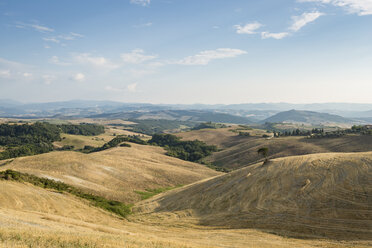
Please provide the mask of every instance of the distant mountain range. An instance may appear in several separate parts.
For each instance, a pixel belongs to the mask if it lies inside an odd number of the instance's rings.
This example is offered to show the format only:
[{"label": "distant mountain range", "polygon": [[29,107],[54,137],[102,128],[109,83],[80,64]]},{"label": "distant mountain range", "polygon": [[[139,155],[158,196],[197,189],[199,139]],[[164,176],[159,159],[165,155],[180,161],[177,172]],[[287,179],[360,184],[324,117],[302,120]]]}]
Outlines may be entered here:
[{"label": "distant mountain range", "polygon": [[[137,118],[148,119],[155,118],[175,120],[209,121],[246,124],[254,122],[263,122],[267,121],[274,122],[278,122],[290,120],[298,122],[303,122],[304,120],[329,123],[339,123],[345,121],[349,124],[356,121],[372,123],[372,104],[338,103],[304,104],[276,103],[256,103],[224,105],[220,104],[216,105],[196,104],[189,105],[175,104],[126,103],[110,101],[97,101],[77,100],[60,102],[38,103],[23,103],[11,100],[4,99],[0,100],[0,117],[27,118],[71,118],[92,117],[121,118]],[[305,112],[292,113],[293,116],[282,118],[291,114],[286,112],[293,109],[300,109],[304,111],[320,112],[325,114],[317,117]]]}]

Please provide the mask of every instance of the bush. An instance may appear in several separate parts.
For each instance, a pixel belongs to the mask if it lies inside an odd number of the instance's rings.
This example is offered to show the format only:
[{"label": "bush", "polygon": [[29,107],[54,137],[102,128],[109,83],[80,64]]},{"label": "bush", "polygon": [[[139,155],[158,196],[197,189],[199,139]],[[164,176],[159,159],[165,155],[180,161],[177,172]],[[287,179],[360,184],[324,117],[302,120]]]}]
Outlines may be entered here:
[{"label": "bush", "polygon": [[250,133],[248,132],[239,132],[239,136],[243,136],[248,137],[250,136]]},{"label": "bush", "polygon": [[120,144],[120,147],[131,147],[131,145],[127,143],[124,143]]}]

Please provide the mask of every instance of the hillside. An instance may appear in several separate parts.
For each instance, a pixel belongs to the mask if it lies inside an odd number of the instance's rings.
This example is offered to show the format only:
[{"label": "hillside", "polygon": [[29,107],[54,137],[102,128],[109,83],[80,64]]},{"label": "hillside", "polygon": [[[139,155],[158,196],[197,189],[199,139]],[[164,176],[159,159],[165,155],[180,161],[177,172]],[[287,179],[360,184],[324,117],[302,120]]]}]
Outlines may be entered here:
[{"label": "hillside", "polygon": [[262,123],[270,122],[271,123],[303,123],[308,125],[310,124],[314,125],[337,124],[350,124],[355,123],[355,121],[336,115],[325,113],[321,113],[309,111],[292,110],[288,111],[281,112],[262,121]]},{"label": "hillside", "polygon": [[340,152],[365,152],[372,151],[372,136],[368,135],[347,135],[337,138],[309,139],[305,137],[297,137],[263,138],[264,131],[259,132],[259,130],[249,131],[253,134],[249,137],[243,137],[228,129],[209,129],[193,131],[176,134],[186,140],[193,140],[198,139],[212,145],[217,145],[221,150],[206,158],[207,161],[219,166],[229,169],[237,169],[260,161],[263,158],[257,154],[257,150],[262,147],[269,147],[269,157],[272,158],[319,153]]},{"label": "hillside", "polygon": [[347,240],[372,239],[372,178],[372,153],[349,154],[322,154],[290,157],[273,160],[266,164],[259,163],[255,165],[160,195],[150,200],[136,204],[135,211],[143,215],[139,220],[151,222],[161,220],[169,225],[182,223],[223,228],[254,228],[287,236],[314,237],[323,237]]},{"label": "hillside", "polygon": [[[219,230],[200,227],[196,228],[163,226],[159,222],[155,226],[136,223],[126,221],[97,208],[90,206],[85,202],[68,194],[63,194],[22,183],[0,181],[0,224],[0,247],[38,247],[42,248],[61,247],[79,248],[84,247],[108,247],[151,248],[156,247],[183,248],[240,247],[266,248],[299,247],[313,248],[326,247],[330,248],[349,247],[368,247],[368,241],[348,243],[325,240],[306,240],[285,238],[251,229],[230,230],[224,229]],[[213,236],[213,246],[210,240]]]},{"label": "hillside", "polygon": [[121,201],[127,203],[138,201],[142,197],[133,191],[143,191],[147,189],[154,189],[171,186],[184,185],[219,174],[219,173],[202,165],[184,161],[167,156],[162,148],[151,146],[144,146],[132,144],[132,147],[116,148],[89,154],[85,154],[71,151],[61,152],[54,152],[28,157],[17,158],[12,162],[0,167],[1,170],[10,169],[56,180],[60,180],[66,183],[107,198]]}]

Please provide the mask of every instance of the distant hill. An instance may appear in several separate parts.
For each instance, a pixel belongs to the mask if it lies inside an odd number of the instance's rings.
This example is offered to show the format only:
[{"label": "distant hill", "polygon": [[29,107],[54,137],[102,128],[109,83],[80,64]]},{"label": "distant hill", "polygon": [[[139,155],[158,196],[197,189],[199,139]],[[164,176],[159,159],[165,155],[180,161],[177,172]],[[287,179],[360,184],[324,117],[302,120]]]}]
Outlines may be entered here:
[{"label": "distant hill", "polygon": [[334,123],[347,124],[356,123],[356,121],[336,115],[326,113],[322,113],[310,111],[294,110],[287,111],[281,112],[264,120],[261,122],[280,123],[302,123],[318,125],[321,124],[330,124]]},{"label": "distant hill", "polygon": [[158,119],[173,120],[184,121],[207,122],[223,123],[246,124],[250,124],[254,122],[249,118],[211,111],[193,110],[161,110],[159,111],[150,111],[146,112],[142,111],[126,112],[111,113],[95,115],[89,116],[92,118],[97,118],[120,119],[138,119],[142,120],[153,119]]},{"label": "distant hill", "polygon": [[287,111],[293,109],[300,109],[308,111],[314,111],[339,115],[344,117],[351,118],[372,117],[372,104],[340,103],[302,104],[280,103],[257,103],[235,104],[226,105],[222,104],[161,104],[139,103],[129,103],[110,101],[77,100],[41,103],[23,103],[7,99],[0,99],[0,117],[19,117],[24,118],[31,117],[35,118],[40,117],[56,117],[60,118],[69,117],[84,117],[101,114],[127,112],[145,111],[149,112],[154,111],[165,111],[169,110],[178,111],[182,110],[187,111],[206,111],[218,113],[223,113],[243,117],[247,117],[254,121],[262,120],[282,111]]}]

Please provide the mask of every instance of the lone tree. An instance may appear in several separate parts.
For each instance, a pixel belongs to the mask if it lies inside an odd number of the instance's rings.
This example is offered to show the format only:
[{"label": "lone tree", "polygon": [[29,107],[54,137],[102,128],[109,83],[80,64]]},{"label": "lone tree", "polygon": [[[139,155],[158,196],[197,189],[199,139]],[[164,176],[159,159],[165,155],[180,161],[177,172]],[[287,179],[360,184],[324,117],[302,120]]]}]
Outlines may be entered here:
[{"label": "lone tree", "polygon": [[257,153],[260,155],[262,155],[265,159],[264,163],[267,163],[269,160],[267,156],[268,156],[269,149],[267,147],[263,147],[259,149],[258,149]]}]

